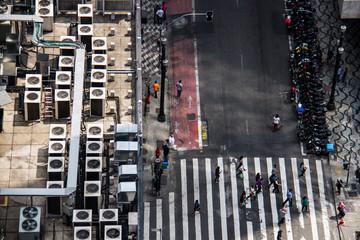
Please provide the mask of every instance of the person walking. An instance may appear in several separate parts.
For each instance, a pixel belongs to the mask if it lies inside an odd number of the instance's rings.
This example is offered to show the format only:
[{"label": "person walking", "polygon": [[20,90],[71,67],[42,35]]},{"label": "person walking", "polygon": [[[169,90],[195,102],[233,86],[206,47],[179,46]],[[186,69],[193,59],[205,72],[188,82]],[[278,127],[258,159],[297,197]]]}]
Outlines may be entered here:
[{"label": "person walking", "polygon": [[156,158],[159,158],[161,154],[159,147],[158,146],[155,152],[156,156]]},{"label": "person walking", "polygon": [[274,167],[272,169],[272,175],[276,175],[279,171],[276,164],[274,164]]},{"label": "person walking", "polygon": [[308,200],[307,196],[304,196],[302,199],[302,212],[303,212],[305,211],[303,210],[308,211],[309,200]]},{"label": "person walking", "polygon": [[160,7],[156,13],[158,22],[158,24],[162,24],[163,22],[163,18],[164,12]]},{"label": "person walking", "polygon": [[259,173],[257,173],[256,176],[256,182],[261,178],[261,174]]},{"label": "person walking", "polygon": [[275,186],[275,182],[276,178],[275,174],[272,174],[269,178],[269,182],[268,189],[270,189],[270,186],[274,184]]},{"label": "person walking", "polygon": [[245,169],[243,164],[242,161],[239,163],[238,169],[237,167],[237,172],[236,176],[240,176],[240,178],[243,178],[243,174],[245,170],[246,172],[246,169]]},{"label": "person walking", "polygon": [[277,192],[281,192],[279,190],[279,186],[281,186],[281,185],[278,180],[278,178],[275,178],[274,185],[273,193],[275,193],[275,191]]},{"label": "person walking", "polygon": [[273,130],[275,133],[278,128],[280,123],[280,118],[278,114],[276,114],[273,118],[273,123],[274,125]]},{"label": "person walking", "polygon": [[246,199],[250,198],[254,198],[252,199],[256,200],[256,194],[255,196],[256,190],[255,192],[255,187],[253,184],[249,189],[250,192]]},{"label": "person walking", "polygon": [[162,2],[162,8],[161,8],[163,11],[164,12],[163,19],[166,20],[166,16],[167,4],[164,2]]},{"label": "person walking", "polygon": [[282,232],[284,232],[280,229],[278,232],[277,236],[277,240],[282,240]]},{"label": "person walking", "polygon": [[301,174],[300,172],[299,178],[303,176],[307,169],[304,164],[304,162],[301,162],[300,164],[300,168]]},{"label": "person walking", "polygon": [[154,97],[157,98],[157,93],[159,89],[159,85],[156,80],[155,83],[153,85],[154,93]]},{"label": "person walking", "polygon": [[167,162],[168,162],[169,148],[167,144],[164,144],[163,147],[164,161]]},{"label": "person walking", "polygon": [[292,200],[293,196],[292,193],[292,189],[288,189],[287,192],[287,198],[283,203],[283,208],[288,201],[289,203],[289,207],[292,207]]},{"label": "person walking", "polygon": [[192,215],[193,217],[196,213],[197,212],[201,213],[200,210],[200,204],[198,200],[196,200],[194,204],[194,210]]},{"label": "person walking", "polygon": [[337,71],[337,81],[338,83],[340,79],[340,75],[342,74],[342,69],[340,66]]},{"label": "person walking", "polygon": [[179,99],[181,95],[183,87],[182,81],[180,79],[176,85],[177,87],[177,99]]},{"label": "person walking", "polygon": [[215,183],[218,183],[219,181],[220,173],[223,171],[220,170],[220,166],[218,166],[215,170]]},{"label": "person walking", "polygon": [[175,144],[175,138],[173,133],[171,133],[169,139],[169,144],[171,148],[172,146],[173,150],[177,151],[176,150],[176,146],[177,147]]},{"label": "person walking", "polygon": [[159,4],[158,6],[157,4],[154,8],[154,24],[158,23],[157,12],[160,8]]},{"label": "person walking", "polygon": [[345,208],[345,206],[342,201],[339,201],[339,203],[337,209],[339,211],[339,215]]},{"label": "person walking", "polygon": [[256,192],[256,196],[260,193],[262,192],[262,188],[264,187],[263,180],[261,177],[260,180],[259,178],[256,184],[257,188]]},{"label": "person walking", "polygon": [[342,74],[341,81],[344,82],[347,76],[348,70],[348,69],[346,66]]},{"label": "person walking", "polygon": [[239,206],[244,207],[246,206],[246,202],[247,198],[246,195],[246,191],[243,191],[240,197],[241,205]]},{"label": "person walking", "polygon": [[338,177],[336,185],[338,194],[339,196],[341,193],[341,189],[343,185],[343,181],[339,178]]},{"label": "person walking", "polygon": [[287,212],[287,211],[284,207],[280,209],[279,212],[279,216],[280,220],[278,224],[279,226],[285,222],[285,216]]}]

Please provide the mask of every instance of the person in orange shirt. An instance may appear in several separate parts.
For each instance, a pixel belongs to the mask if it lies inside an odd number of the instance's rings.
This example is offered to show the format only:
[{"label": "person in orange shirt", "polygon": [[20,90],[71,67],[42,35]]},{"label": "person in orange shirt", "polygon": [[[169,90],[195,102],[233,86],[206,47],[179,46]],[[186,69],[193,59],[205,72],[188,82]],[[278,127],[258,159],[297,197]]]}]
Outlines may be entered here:
[{"label": "person in orange shirt", "polygon": [[154,97],[157,98],[157,92],[159,89],[159,85],[156,80],[155,83],[153,85],[154,93]]}]

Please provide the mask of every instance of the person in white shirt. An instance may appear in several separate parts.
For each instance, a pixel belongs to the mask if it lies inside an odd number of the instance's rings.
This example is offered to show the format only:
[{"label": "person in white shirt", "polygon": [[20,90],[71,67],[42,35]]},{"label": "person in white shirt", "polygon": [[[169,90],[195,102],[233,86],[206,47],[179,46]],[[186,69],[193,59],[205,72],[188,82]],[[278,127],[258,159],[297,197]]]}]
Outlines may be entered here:
[{"label": "person in white shirt", "polygon": [[161,9],[159,9],[156,13],[159,25],[160,23],[161,25],[163,21],[164,11]]},{"label": "person in white shirt", "polygon": [[280,118],[278,114],[276,114],[273,119],[274,127],[274,132],[276,132],[276,130],[277,130],[280,123]]},{"label": "person in white shirt", "polygon": [[174,134],[171,134],[169,138],[169,143],[170,147],[172,147],[176,152],[176,148]]}]

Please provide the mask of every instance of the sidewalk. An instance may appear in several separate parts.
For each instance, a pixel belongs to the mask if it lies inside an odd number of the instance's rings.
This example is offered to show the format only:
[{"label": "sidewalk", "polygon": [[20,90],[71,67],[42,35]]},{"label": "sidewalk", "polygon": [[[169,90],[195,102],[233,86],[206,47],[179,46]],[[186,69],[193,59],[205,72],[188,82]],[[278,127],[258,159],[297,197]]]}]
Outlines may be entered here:
[{"label": "sidewalk", "polygon": [[[341,65],[342,68],[348,67],[349,71],[347,76],[344,82],[340,81],[337,85],[337,90],[335,96],[336,110],[327,113],[329,127],[334,132],[330,139],[335,146],[335,152],[331,154],[329,160],[331,167],[332,182],[334,191],[335,204],[342,200],[346,206],[347,213],[345,217],[345,225],[339,227],[339,238],[344,239],[360,239],[360,187],[358,179],[355,178],[355,170],[359,167],[360,141],[360,127],[359,129],[360,117],[359,84],[360,74],[359,70],[360,62],[360,47],[358,43],[360,42],[360,20],[343,20],[339,18],[339,11],[337,1],[317,1],[314,6],[317,10],[318,24],[319,31],[318,36],[324,59],[326,60],[329,47],[331,28],[330,24],[334,24],[333,31],[333,39],[330,46],[336,55],[335,45],[340,35],[340,25],[347,25],[347,30],[343,36],[343,46],[345,50],[341,57],[342,60]],[[335,55],[331,60],[323,65],[323,81],[326,88],[331,88],[332,79],[334,70]],[[338,178],[342,179],[344,188],[341,195],[337,195],[335,183]],[[343,168],[343,163],[348,163],[351,157],[351,163],[349,173],[348,185],[346,186],[348,170]],[[337,213],[333,213],[333,217]]]}]

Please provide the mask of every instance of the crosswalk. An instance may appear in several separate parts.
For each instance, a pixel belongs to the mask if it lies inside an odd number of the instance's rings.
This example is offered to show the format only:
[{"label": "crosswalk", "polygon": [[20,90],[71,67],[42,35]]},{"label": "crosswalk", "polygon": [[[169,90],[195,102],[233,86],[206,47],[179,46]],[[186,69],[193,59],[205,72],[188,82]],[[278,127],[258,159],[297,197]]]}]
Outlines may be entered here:
[{"label": "crosswalk", "polygon": [[[230,158],[202,158],[182,159],[173,162],[175,171],[171,173],[176,187],[164,197],[144,203],[144,240],[154,239],[185,240],[191,239],[202,240],[259,239],[263,240],[276,239],[279,230],[283,230],[283,239],[334,239],[330,230],[331,221],[329,217],[333,210],[325,177],[324,166],[321,160],[289,158],[262,158],[256,157],[243,159],[245,170],[242,178],[236,177],[236,163]],[[260,173],[265,185],[262,192],[257,195],[257,199],[248,198],[246,206],[242,207],[240,201],[241,193],[245,190],[248,197],[250,187],[255,184],[256,173]],[[279,193],[272,193],[272,187],[268,189],[268,179],[275,163],[278,167],[279,171],[276,175],[281,184]],[[293,197],[292,208],[286,203],[285,223],[279,226],[279,211],[287,197],[287,189],[292,189]],[[309,200],[309,212],[302,212],[302,196],[307,196]],[[219,182],[214,182],[214,171],[218,165],[222,171]],[[193,204],[198,199],[201,206],[201,213],[197,213],[193,216]],[[303,161],[307,169],[303,177],[299,177],[299,164]]]}]

